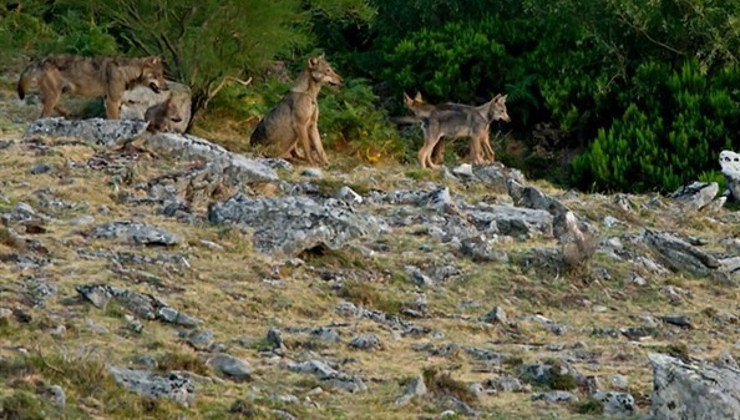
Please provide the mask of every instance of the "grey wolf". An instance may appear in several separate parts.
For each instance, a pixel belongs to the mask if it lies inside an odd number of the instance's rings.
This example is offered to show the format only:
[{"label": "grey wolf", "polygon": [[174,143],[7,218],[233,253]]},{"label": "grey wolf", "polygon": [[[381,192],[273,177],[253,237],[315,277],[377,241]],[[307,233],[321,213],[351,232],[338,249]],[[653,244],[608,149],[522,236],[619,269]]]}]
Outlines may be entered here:
[{"label": "grey wolf", "polygon": [[317,124],[319,112],[317,98],[322,86],[326,84],[338,87],[341,83],[341,77],[333,69],[323,55],[317,57],[313,57],[308,60],[307,66],[297,79],[290,91],[259,123],[251,136],[251,143],[269,145],[277,150],[277,155],[282,158],[293,156],[302,157],[312,164],[328,164],[328,159],[321,142]]},{"label": "grey wolf", "polygon": [[40,61],[30,64],[21,74],[17,87],[19,97],[23,100],[35,78],[38,85],[43,105],[41,117],[50,117],[55,110],[64,116],[67,112],[59,106],[59,101],[63,93],[87,97],[103,97],[105,101],[106,115],[108,119],[119,119],[121,98],[125,90],[138,84],[147,86],[156,93],[168,89],[163,74],[163,65],[161,57],[130,58],[106,56],[102,57],[88,57],[64,54],[52,54]]},{"label": "grey wolf", "polygon": [[434,168],[442,162],[444,151],[444,137],[465,137],[470,138],[470,159],[473,164],[480,164],[493,161],[495,156],[489,140],[489,125],[496,120],[510,121],[505,104],[507,95],[498,94],[491,101],[479,106],[473,106],[455,103],[446,103],[435,105],[425,102],[419,92],[413,99],[404,93],[404,102],[406,106],[421,122],[424,135],[424,144],[420,150],[418,155],[420,166]]},{"label": "grey wolf", "polygon": [[175,131],[173,125],[183,121],[178,108],[173,102],[172,94],[171,93],[167,100],[159,104],[154,105],[148,108],[145,113],[145,120],[149,123],[147,127],[147,131],[154,133]]}]

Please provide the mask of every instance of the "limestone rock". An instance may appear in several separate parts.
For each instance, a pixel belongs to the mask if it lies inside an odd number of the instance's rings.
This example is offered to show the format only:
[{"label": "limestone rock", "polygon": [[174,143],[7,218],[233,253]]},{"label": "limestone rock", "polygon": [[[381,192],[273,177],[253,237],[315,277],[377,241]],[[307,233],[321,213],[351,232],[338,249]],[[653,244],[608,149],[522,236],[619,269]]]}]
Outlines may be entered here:
[{"label": "limestone rock", "polygon": [[186,406],[190,405],[194,401],[196,394],[196,385],[194,381],[186,375],[179,373],[160,374],[141,370],[134,370],[115,367],[108,369],[116,381],[122,386],[130,391],[155,399],[166,398]]},{"label": "limestone rock", "polygon": [[117,239],[126,242],[138,245],[149,245],[168,246],[177,245],[182,243],[182,237],[155,226],[137,222],[130,222],[113,222],[97,226],[91,230],[90,236],[94,238]]},{"label": "limestone rock", "polygon": [[650,354],[648,357],[654,372],[654,391],[652,397],[652,404],[653,416],[657,419],[695,418],[700,419],[740,419],[740,370],[730,367],[719,367],[705,362],[693,360],[682,360],[663,354]]},{"label": "limestone rock", "polygon": [[146,131],[147,123],[142,120],[110,120],[99,118],[80,120],[67,120],[63,118],[46,118],[34,121],[27,129],[26,134],[38,134],[62,137],[83,138],[94,144],[104,146],[113,146],[119,143],[138,138]]},{"label": "limestone rock", "polygon": [[710,204],[717,194],[719,187],[716,182],[709,183],[703,182],[694,182],[691,184],[681,187],[670,195],[672,199],[681,204],[686,208],[693,210],[699,210]]},{"label": "limestone rock", "polygon": [[740,199],[740,154],[726,150],[720,153],[719,162],[723,173],[727,182],[727,184],[732,196],[736,201]]},{"label": "limestone rock", "polygon": [[384,223],[373,216],[357,212],[345,203],[334,199],[315,199],[307,197],[251,198],[238,193],[226,202],[214,205],[209,209],[208,218],[213,224],[234,223],[254,229],[255,250],[263,253],[273,254],[295,255],[318,246],[325,246],[331,249],[338,249],[355,239],[364,237],[373,238],[378,236],[383,230]]}]

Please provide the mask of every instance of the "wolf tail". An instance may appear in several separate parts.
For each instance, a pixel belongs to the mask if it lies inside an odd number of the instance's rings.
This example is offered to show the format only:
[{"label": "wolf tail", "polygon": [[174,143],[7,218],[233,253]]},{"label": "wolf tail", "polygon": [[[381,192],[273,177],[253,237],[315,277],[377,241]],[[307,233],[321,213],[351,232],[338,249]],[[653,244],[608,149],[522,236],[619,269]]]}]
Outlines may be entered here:
[{"label": "wolf tail", "polygon": [[20,76],[17,86],[17,90],[18,96],[21,100],[24,99],[31,86],[33,82],[34,76],[36,76],[40,70],[40,63],[35,62],[28,65],[23,71]]}]

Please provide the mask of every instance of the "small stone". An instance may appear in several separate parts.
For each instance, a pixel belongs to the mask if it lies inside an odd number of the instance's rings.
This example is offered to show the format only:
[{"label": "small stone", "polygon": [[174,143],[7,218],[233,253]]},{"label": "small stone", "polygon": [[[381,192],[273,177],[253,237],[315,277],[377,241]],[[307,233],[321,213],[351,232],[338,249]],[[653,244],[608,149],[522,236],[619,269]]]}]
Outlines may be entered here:
[{"label": "small stone", "polygon": [[301,175],[308,178],[319,178],[323,177],[323,174],[321,170],[314,168],[307,168],[301,171]]},{"label": "small stone", "polygon": [[537,393],[532,394],[532,400],[536,401],[541,400],[551,403],[575,403],[579,401],[578,397],[574,394],[570,392],[564,391],[549,391],[551,392]]},{"label": "small stone", "polygon": [[282,351],[286,349],[284,342],[282,338],[279,330],[274,328],[270,328],[267,333],[266,338],[267,342],[271,344],[275,349]]},{"label": "small stone", "polygon": [[604,226],[608,228],[612,228],[622,223],[621,221],[611,216],[608,216],[604,217],[603,222]]},{"label": "small stone", "polygon": [[58,385],[51,385],[46,391],[47,394],[51,402],[60,408],[64,408],[66,405],[66,396],[63,388]]},{"label": "small stone", "polygon": [[214,251],[218,251],[220,252],[226,250],[223,246],[211,241],[207,240],[199,240],[200,244],[204,247]]},{"label": "small stone", "polygon": [[633,273],[630,282],[635,285],[639,287],[642,287],[647,285],[647,280],[635,273]]},{"label": "small stone", "polygon": [[355,349],[369,351],[374,351],[382,348],[382,344],[377,336],[373,334],[365,334],[357,337],[352,340],[349,345]]},{"label": "small stone", "polygon": [[207,350],[213,343],[214,333],[210,330],[197,330],[195,331],[185,331],[181,335],[187,343],[197,350]]},{"label": "small stone", "polygon": [[592,308],[592,312],[597,313],[604,313],[608,311],[608,309],[606,306],[600,305],[594,305]]},{"label": "small stone", "polygon": [[685,316],[665,316],[660,319],[665,323],[673,325],[684,328],[692,328],[692,324],[689,318]]},{"label": "small stone", "polygon": [[597,392],[592,394],[592,398],[602,403],[604,408],[604,414],[610,415],[629,416],[633,415],[635,411],[635,402],[633,396],[627,393],[609,392]]},{"label": "small stone", "polygon": [[482,317],[482,322],[493,323],[508,324],[508,318],[506,313],[502,307],[496,306],[492,311]]},{"label": "small stone", "polygon": [[613,374],[607,376],[603,381],[608,388],[618,390],[627,390],[629,387],[629,380],[626,376],[619,374]]},{"label": "small stone", "polygon": [[96,323],[92,320],[90,319],[86,319],[85,322],[85,326],[94,332],[100,334],[106,334],[109,332],[107,328]]},{"label": "small stone", "polygon": [[337,198],[346,202],[351,203],[358,204],[362,204],[364,200],[362,196],[350,188],[344,185],[337,193]]},{"label": "small stone", "polygon": [[38,175],[47,173],[51,172],[52,168],[50,166],[43,162],[41,162],[35,166],[31,169],[30,169],[29,173],[33,175]]}]

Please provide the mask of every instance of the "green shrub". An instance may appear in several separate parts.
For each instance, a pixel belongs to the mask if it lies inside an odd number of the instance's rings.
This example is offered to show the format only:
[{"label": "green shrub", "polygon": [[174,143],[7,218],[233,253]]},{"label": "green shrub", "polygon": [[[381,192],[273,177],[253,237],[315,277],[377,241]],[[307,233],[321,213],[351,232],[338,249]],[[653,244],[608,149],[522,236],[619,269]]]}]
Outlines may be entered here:
[{"label": "green shrub", "polygon": [[625,113],[607,129],[601,129],[585,153],[574,160],[573,167],[576,180],[582,187],[603,190],[646,191],[650,190],[671,191],[686,183],[696,180],[708,171],[716,168],[718,154],[723,149],[732,147],[732,139],[740,126],[740,111],[736,105],[740,98],[740,93],[731,87],[740,82],[740,72],[736,66],[725,66],[710,74],[703,74],[697,61],[687,60],[678,71],[671,71],[668,65],[649,62],[640,66],[633,80],[636,94],[629,96],[630,103]]}]

